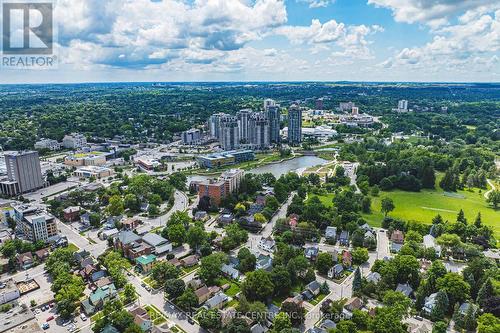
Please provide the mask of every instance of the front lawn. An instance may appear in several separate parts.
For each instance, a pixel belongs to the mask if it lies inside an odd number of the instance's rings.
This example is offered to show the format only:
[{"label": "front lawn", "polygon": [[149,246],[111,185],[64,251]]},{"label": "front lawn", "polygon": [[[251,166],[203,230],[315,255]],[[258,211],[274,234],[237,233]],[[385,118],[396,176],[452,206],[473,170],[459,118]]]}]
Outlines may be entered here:
[{"label": "front lawn", "polygon": [[166,317],[162,314],[160,310],[158,309],[153,305],[147,305],[146,304],[145,309],[153,322],[153,324],[158,325],[160,325],[166,322],[167,321]]}]

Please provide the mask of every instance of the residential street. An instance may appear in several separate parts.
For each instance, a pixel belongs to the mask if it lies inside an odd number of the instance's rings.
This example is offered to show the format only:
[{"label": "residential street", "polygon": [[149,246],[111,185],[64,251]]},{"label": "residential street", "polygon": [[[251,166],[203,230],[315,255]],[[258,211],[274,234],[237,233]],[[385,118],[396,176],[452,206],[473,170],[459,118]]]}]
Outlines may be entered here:
[{"label": "residential street", "polygon": [[[354,275],[352,272],[342,283],[338,284],[329,279],[316,274],[317,281],[321,283],[326,281],[330,289],[330,293],[320,302],[309,311],[306,315],[306,319],[304,325],[304,331],[310,328],[312,328],[321,317],[321,304],[328,299],[337,300],[344,298],[350,298],[352,295],[352,284]],[[369,258],[368,262],[360,266],[361,270],[362,276],[366,276],[369,272],[375,261],[375,260],[383,258],[390,255],[389,248],[389,241],[386,232],[380,232],[384,229],[374,228],[377,235],[377,249],[373,252],[369,252]],[[320,250],[325,251],[332,250],[339,247],[323,244],[319,244]]]}]

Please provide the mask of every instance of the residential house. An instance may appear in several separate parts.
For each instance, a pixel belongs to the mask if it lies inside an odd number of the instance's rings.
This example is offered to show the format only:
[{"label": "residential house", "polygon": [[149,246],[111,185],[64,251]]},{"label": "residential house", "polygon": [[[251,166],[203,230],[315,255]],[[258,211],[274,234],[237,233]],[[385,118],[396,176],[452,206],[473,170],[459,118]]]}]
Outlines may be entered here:
[{"label": "residential house", "polygon": [[362,225],[361,224],[360,229],[361,229],[366,232],[368,231],[373,232],[373,228],[366,223]]},{"label": "residential house", "polygon": [[315,280],[306,285],[306,290],[310,291],[314,296],[318,295],[320,292],[321,286],[319,282]]},{"label": "residential house", "polygon": [[146,274],[150,272],[157,258],[156,256],[152,254],[147,254],[149,255],[143,255],[139,257],[136,258],[136,267],[144,274]]},{"label": "residential house", "polygon": [[269,252],[273,252],[276,244],[274,240],[271,236],[270,236],[266,238],[262,237],[259,242],[258,247],[264,250]]},{"label": "residential house", "polygon": [[349,246],[349,232],[345,230],[343,231],[342,231],[339,238],[339,242],[341,246]]},{"label": "residential house", "polygon": [[423,242],[424,246],[426,249],[431,248],[433,248],[435,251],[437,257],[440,257],[441,255],[441,246],[436,244],[434,236],[433,236],[429,234],[423,237]]},{"label": "residential house", "polygon": [[208,309],[221,309],[228,301],[229,303],[229,298],[226,294],[222,293],[218,293],[206,301],[204,306]]},{"label": "residential house", "polygon": [[48,248],[44,248],[35,252],[35,256],[39,262],[43,262],[48,258],[50,253]]},{"label": "residential house", "polygon": [[122,222],[122,226],[123,230],[133,231],[133,230],[137,228],[140,222],[141,221],[135,218],[128,218]]},{"label": "residential house", "polygon": [[83,310],[87,315],[91,315],[101,310],[105,302],[109,300],[114,298],[117,294],[114,284],[110,284],[103,287],[97,289],[89,295],[90,296],[81,303]]},{"label": "residential house", "polygon": [[399,253],[403,245],[403,244],[393,242],[392,244],[391,242],[391,246],[390,251],[393,253]]},{"label": "residential house", "polygon": [[342,256],[342,262],[345,267],[351,267],[352,265],[352,254],[348,251],[343,251]]},{"label": "residential house", "polygon": [[305,331],[305,333],[327,333],[327,330],[320,327],[312,327]]},{"label": "residential house", "polygon": [[171,333],[172,331],[169,326],[169,322],[167,322],[163,324],[158,326],[159,325],[154,325],[152,328],[151,333]]},{"label": "residential house", "polygon": [[203,286],[203,283],[201,279],[198,278],[194,278],[192,279],[186,283],[187,286],[192,288],[192,289],[196,290]]},{"label": "residential house", "polygon": [[80,215],[80,222],[85,226],[90,226],[90,214],[87,212],[86,212]]},{"label": "residential house", "polygon": [[337,228],[332,226],[328,226],[325,230],[325,236],[326,242],[331,244],[335,244],[337,239]]},{"label": "residential house", "polygon": [[336,326],[335,322],[329,319],[324,319],[319,326],[321,328],[327,331],[327,332],[331,330],[336,328]]},{"label": "residential house", "polygon": [[234,217],[233,214],[229,213],[224,213],[223,215],[222,213],[218,219],[218,223],[223,225],[227,225],[232,223],[234,221]]},{"label": "residential house", "polygon": [[78,273],[80,275],[84,281],[87,281],[91,279],[93,273],[97,272],[98,271],[96,267],[93,264],[89,264],[87,265],[81,269],[80,270]]},{"label": "residential house", "polygon": [[438,293],[434,293],[424,298],[424,305],[422,308],[423,312],[424,312],[428,315],[430,315],[436,304],[436,300]]},{"label": "residential house", "polygon": [[135,260],[139,256],[151,254],[153,249],[151,246],[143,242],[140,236],[136,234],[131,231],[126,230],[124,231],[120,231],[114,239],[114,246],[115,250],[123,251],[124,256],[131,260]]},{"label": "residential house", "polygon": [[152,252],[158,255],[172,251],[172,244],[166,239],[159,235],[155,233],[147,233],[142,237],[142,241],[149,245],[153,248]]},{"label": "residential house", "polygon": [[263,333],[267,331],[268,329],[259,323],[255,323],[250,329],[251,333]]},{"label": "residential house", "polygon": [[65,221],[69,222],[73,222],[78,220],[80,215],[81,209],[79,206],[69,206],[63,210],[63,217]]},{"label": "residential house", "polygon": [[270,271],[272,268],[272,261],[273,263],[271,256],[260,254],[256,256],[256,266],[255,268],[256,270],[261,269],[268,271]]},{"label": "residential house", "polygon": [[22,269],[27,269],[33,266],[34,260],[33,261],[33,256],[31,252],[25,252],[27,253],[18,254],[17,253],[16,258],[18,266],[19,267]]},{"label": "residential house", "polygon": [[106,276],[97,280],[94,284],[96,288],[101,288],[105,286],[110,285],[112,282],[111,278],[107,276]]},{"label": "residential house", "polygon": [[132,314],[134,318],[134,323],[138,325],[144,333],[145,332],[149,332],[152,328],[153,323],[149,315],[146,310],[139,306],[135,308],[130,311],[130,314]]},{"label": "residential house", "polygon": [[[83,251],[75,252],[73,256],[74,258],[74,259],[79,267],[82,268],[86,266],[86,264],[84,265],[82,265],[82,263],[85,259],[90,258],[91,258],[90,254],[91,253],[85,250],[81,250]],[[90,263],[93,263],[93,259],[92,262]]]},{"label": "residential house", "polygon": [[381,275],[377,272],[370,272],[366,277],[366,279],[367,281],[372,283],[377,284],[379,283],[381,279]]},{"label": "residential house", "polygon": [[328,277],[332,279],[337,279],[341,277],[344,270],[343,265],[341,264],[335,264],[328,272]]},{"label": "residential house", "polygon": [[410,285],[406,283],[407,284],[398,284],[396,288],[396,291],[403,293],[405,296],[409,297],[413,294],[413,290],[411,286]]},{"label": "residential house", "polygon": [[391,235],[391,241],[395,243],[402,244],[404,243],[404,234],[402,231],[398,230],[394,230]]},{"label": "residential house", "polygon": [[177,258],[175,257],[167,261],[169,262],[169,263],[173,265],[177,268],[180,268],[182,266],[182,262]]},{"label": "residential house", "polygon": [[237,269],[232,266],[227,264],[223,264],[221,268],[222,273],[227,277],[231,278],[236,280],[240,278],[240,273]]},{"label": "residential house", "polygon": [[313,261],[315,261],[316,260],[319,253],[319,248],[316,246],[312,246],[314,247],[307,247],[305,250],[305,256],[308,260]]},{"label": "residential house", "polygon": [[207,212],[205,211],[197,211],[194,216],[195,221],[205,221],[209,219],[209,216]]},{"label": "residential house", "polygon": [[199,257],[196,255],[190,255],[186,257],[181,259],[180,260],[183,267],[191,267],[197,265],[199,261]]},{"label": "residential house", "polygon": [[349,311],[351,312],[355,310],[360,310],[363,306],[363,302],[361,298],[357,297],[352,297],[345,303],[344,308]]},{"label": "residential house", "polygon": [[113,229],[104,230],[100,233],[99,237],[101,240],[105,240],[110,239],[117,235],[119,232],[120,231],[116,228],[111,228]]},{"label": "residential house", "polygon": [[372,230],[367,230],[364,235],[364,239],[365,241],[369,239],[376,239],[376,237]]},{"label": "residential house", "polygon": [[473,311],[475,312],[477,311],[477,307],[473,304],[468,302],[465,302],[461,304],[459,308],[459,313],[464,316],[465,316],[467,312],[471,306],[473,307]]},{"label": "residential house", "polygon": [[289,220],[288,223],[290,227],[292,230],[296,228],[298,224],[299,218],[300,217],[296,214],[292,214],[289,216]]}]

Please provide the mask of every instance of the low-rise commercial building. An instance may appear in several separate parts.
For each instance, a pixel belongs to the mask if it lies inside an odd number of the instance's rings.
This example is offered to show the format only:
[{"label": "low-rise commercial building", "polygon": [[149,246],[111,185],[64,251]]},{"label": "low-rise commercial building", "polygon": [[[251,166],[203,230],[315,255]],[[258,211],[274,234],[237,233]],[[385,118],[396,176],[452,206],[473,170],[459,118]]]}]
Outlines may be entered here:
[{"label": "low-rise commercial building", "polygon": [[255,153],[251,150],[236,150],[232,151],[228,151],[219,153],[215,153],[206,155],[198,156],[197,159],[198,164],[203,168],[214,168],[226,166],[240,163],[253,160],[255,159]]},{"label": "low-rise commercial building", "polygon": [[74,173],[75,176],[81,178],[88,178],[92,177],[97,178],[101,178],[111,176],[113,173],[112,169],[104,167],[94,166],[87,166],[85,167],[81,167],[75,170]]},{"label": "low-rise commercial building", "polygon": [[61,145],[57,140],[42,138],[34,144],[34,148],[37,149],[47,149],[52,151],[59,150],[61,147]]},{"label": "low-rise commercial building", "polygon": [[66,156],[64,160],[64,164],[71,166],[103,166],[106,162],[106,155],[101,152],[92,152],[88,153],[78,153]]}]

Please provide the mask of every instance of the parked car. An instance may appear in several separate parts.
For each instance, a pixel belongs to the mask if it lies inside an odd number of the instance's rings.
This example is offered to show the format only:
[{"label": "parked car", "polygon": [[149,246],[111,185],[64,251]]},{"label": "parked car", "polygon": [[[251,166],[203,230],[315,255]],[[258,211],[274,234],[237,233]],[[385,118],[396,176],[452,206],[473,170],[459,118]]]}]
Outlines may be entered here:
[{"label": "parked car", "polygon": [[42,329],[44,330],[46,330],[50,327],[49,323],[45,323],[42,325]]},{"label": "parked car", "polygon": [[86,321],[87,319],[86,315],[83,313],[82,314],[81,312],[80,317],[82,321]]},{"label": "parked car", "polygon": [[47,322],[53,320],[54,318],[54,316],[49,316],[46,320]]}]

